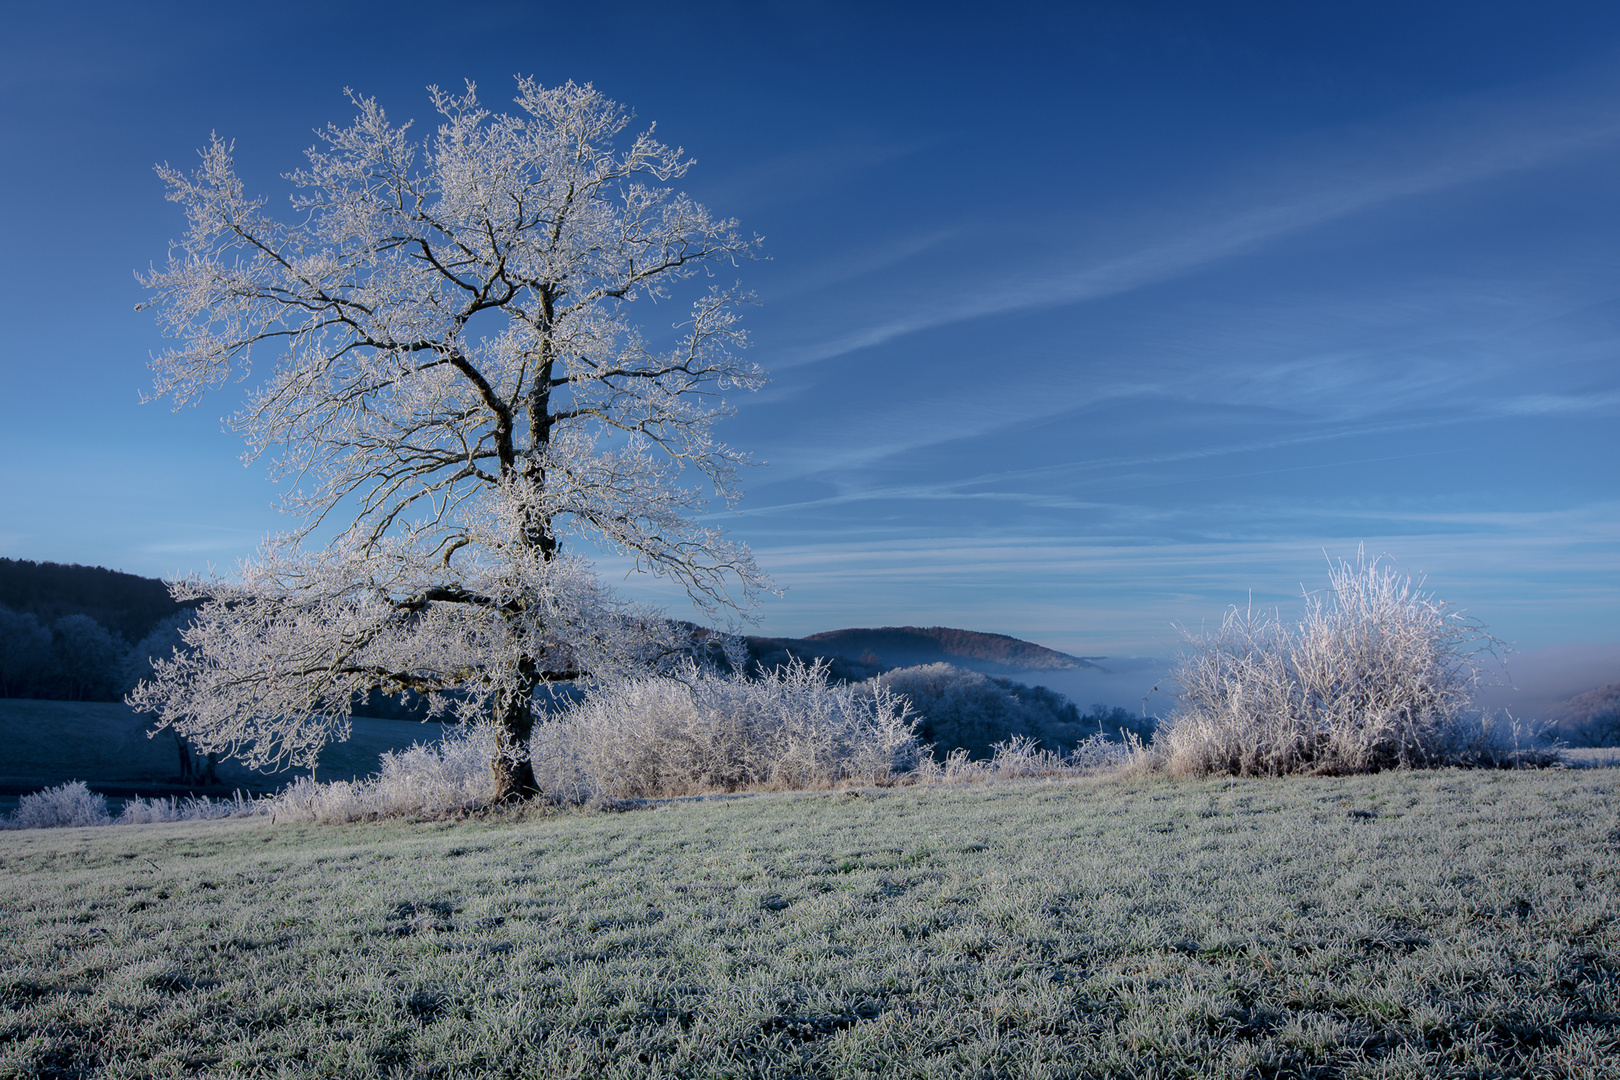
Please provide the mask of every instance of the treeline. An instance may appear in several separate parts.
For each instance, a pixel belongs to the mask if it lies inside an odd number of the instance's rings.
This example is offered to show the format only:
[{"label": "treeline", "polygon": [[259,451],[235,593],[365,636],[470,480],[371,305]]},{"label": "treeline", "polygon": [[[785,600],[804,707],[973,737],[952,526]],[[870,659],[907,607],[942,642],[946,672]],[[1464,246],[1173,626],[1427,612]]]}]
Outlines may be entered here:
[{"label": "treeline", "polygon": [[1090,737],[1100,735],[1111,741],[1123,741],[1129,736],[1150,739],[1157,721],[1120,708],[1094,705],[1084,713],[1063,695],[1046,687],[1025,685],[1006,678],[958,668],[945,662],[887,671],[870,681],[906,696],[919,720],[916,735],[921,744],[932,744],[935,757],[942,758],[953,748],[965,748],[972,759],[992,758],[995,744],[1006,744],[1016,737],[1036,740],[1043,748],[1066,754]]},{"label": "treeline", "polygon": [[183,607],[172,598],[165,581],[98,567],[0,558],[0,604],[14,613],[32,615],[38,623],[49,627],[70,614],[87,616],[129,646],[135,644],[160,621],[178,613]]},{"label": "treeline", "polygon": [[150,657],[168,654],[178,641],[178,628],[189,613],[171,597],[164,581],[97,567],[0,558],[0,697],[88,701],[116,701],[150,670]]},{"label": "treeline", "polygon": [[[152,659],[170,656],[191,613],[172,599],[163,581],[96,567],[0,558],[0,697],[116,702],[151,671]],[[937,652],[946,634],[958,652],[983,651],[987,640],[1005,651],[1015,645],[1050,653],[1014,639],[939,628],[899,628],[831,632],[804,639],[745,639],[750,678],[760,678],[784,664],[832,651],[824,660],[833,683],[877,682],[906,695],[920,721],[917,736],[941,757],[959,746],[976,758],[991,758],[994,745],[1018,737],[1038,740],[1043,747],[1062,753],[1097,733],[1118,741],[1126,733],[1149,736],[1154,722],[1121,709],[1096,706],[1083,713],[1060,693],[940,662],[895,668],[875,655],[837,655],[839,645],[871,645],[879,635],[893,656],[905,655],[914,637]],[[376,693],[354,703],[357,715],[416,720],[426,716],[426,703],[416,697],[404,702]],[[557,687],[545,711],[556,711],[579,696],[573,687]]]},{"label": "treeline", "polygon": [[158,621],[133,646],[89,615],[74,613],[46,622],[29,612],[0,605],[0,697],[84,701],[117,701],[149,672],[153,656],[168,656],[179,641],[179,628],[191,613],[180,610]]}]

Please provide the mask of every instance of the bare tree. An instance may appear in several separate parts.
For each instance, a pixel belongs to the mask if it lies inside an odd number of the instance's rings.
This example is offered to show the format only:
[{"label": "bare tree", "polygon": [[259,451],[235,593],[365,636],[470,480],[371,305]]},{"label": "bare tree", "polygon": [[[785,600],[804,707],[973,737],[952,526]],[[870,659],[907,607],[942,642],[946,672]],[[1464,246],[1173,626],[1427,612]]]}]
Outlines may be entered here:
[{"label": "bare tree", "polygon": [[745,610],[769,584],[747,549],[694,520],[708,488],[684,485],[688,469],[729,504],[741,456],[712,436],[728,389],[756,390],[764,372],[739,358],[738,289],[703,281],[662,337],[643,330],[630,313],[670,301],[681,284],[752,256],[759,242],[669,186],[692,162],[648,131],[626,137],[630,114],[586,84],[548,89],[521,78],[512,116],[481,109],[471,82],[461,96],[429,88],[442,124],[418,143],[371,99],[349,94],[360,114],[350,127],[329,126],[294,173],[293,218],[283,222],[243,192],[228,143],[214,136],[195,171],[157,170],[191,225],[165,265],[141,277],[176,345],[154,360],[156,394],[182,406],[248,369],[256,349],[276,352],[274,367],[230,422],[286,485],[285,503],[303,525],[270,541],[234,582],[194,579],[178,585],[178,598],[203,601],[181,651],[130,697],[206,750],[229,751],[254,764],[310,762],[329,739],[346,737],[352,700],[367,690],[426,693],[437,707],[494,722],[499,752],[493,765],[501,798],[536,792],[527,750],[537,686],[581,674],[641,669],[679,650],[683,636],[656,611],[619,599],[565,539],[585,540],[679,583],[706,613]]}]

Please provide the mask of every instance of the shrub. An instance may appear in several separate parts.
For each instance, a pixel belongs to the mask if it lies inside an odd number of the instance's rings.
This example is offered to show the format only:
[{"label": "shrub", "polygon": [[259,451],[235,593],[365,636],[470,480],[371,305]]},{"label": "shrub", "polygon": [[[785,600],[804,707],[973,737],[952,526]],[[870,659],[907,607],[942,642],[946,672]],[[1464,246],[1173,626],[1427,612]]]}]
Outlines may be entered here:
[{"label": "shrub", "polygon": [[20,806],[7,823],[9,827],[18,829],[93,826],[109,824],[110,820],[105,797],[90,791],[83,781],[74,781],[20,797]]},{"label": "shrub", "polygon": [[319,783],[307,777],[299,778],[272,797],[256,804],[258,812],[271,814],[275,820],[334,823],[410,814],[436,815],[487,805],[494,797],[495,776],[489,765],[496,748],[494,734],[485,727],[448,728],[442,739],[434,744],[415,744],[404,750],[382,754],[378,773],[363,780]]},{"label": "shrub", "polygon": [[1072,776],[1125,766],[1144,752],[1141,742],[1130,735],[1123,743],[1094,733],[1067,754],[1040,747],[1037,740],[1022,736],[995,743],[989,759],[973,759],[965,748],[956,748],[940,759],[925,756],[912,775],[915,780],[925,783],[956,783]]},{"label": "shrub", "polygon": [[1173,774],[1278,775],[1292,773],[1352,773],[1500,758],[1493,725],[1473,709],[1472,694],[1481,673],[1480,658],[1496,644],[1483,628],[1360,551],[1355,562],[1331,566],[1328,598],[1307,595],[1305,619],[1290,629],[1274,615],[1233,608],[1215,633],[1187,636],[1192,647],[1173,673],[1181,688],[1181,703],[1157,734],[1153,746]]},{"label": "shrub", "polygon": [[208,796],[180,798],[172,797],[147,799],[135,796],[126,802],[115,823],[119,825],[164,823],[252,816],[260,812],[258,803],[238,792],[232,799],[211,800]]},{"label": "shrub", "polygon": [[814,788],[848,781],[881,783],[914,766],[925,751],[916,739],[915,722],[904,699],[880,686],[828,685],[826,664],[795,660],[751,680],[738,673],[722,675],[688,666],[678,678],[641,678],[600,684],[535,727],[530,753],[542,791],[563,801],[581,802],[596,798],[654,797],[751,788]]}]

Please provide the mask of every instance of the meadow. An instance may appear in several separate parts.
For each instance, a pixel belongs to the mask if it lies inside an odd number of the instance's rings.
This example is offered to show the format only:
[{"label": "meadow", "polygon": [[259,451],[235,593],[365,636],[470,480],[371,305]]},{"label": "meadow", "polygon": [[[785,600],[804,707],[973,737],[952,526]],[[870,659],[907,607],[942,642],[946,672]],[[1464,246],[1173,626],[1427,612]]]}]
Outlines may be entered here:
[{"label": "meadow", "polygon": [[1168,780],[1124,776],[703,797],[618,803],[622,812],[534,807],[451,820],[312,826],[256,819],[0,832],[0,1077],[330,1076],[1455,1077],[1615,1075],[1620,1052],[1620,773],[1597,768],[1537,771],[1417,770],[1338,778]]}]

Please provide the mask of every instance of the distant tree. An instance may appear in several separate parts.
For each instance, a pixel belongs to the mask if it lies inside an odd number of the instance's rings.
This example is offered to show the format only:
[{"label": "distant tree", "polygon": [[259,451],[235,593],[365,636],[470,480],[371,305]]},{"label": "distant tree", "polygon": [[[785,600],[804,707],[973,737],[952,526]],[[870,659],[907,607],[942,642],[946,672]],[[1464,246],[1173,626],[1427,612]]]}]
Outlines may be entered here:
[{"label": "distant tree", "polygon": [[1150,740],[1157,726],[1157,719],[1119,706],[1110,707],[1099,703],[1092,705],[1085,715],[1079,717],[1078,723],[1084,729],[1095,729],[1095,733],[1116,741],[1132,736],[1144,741]]},{"label": "distant tree", "polygon": [[708,613],[746,608],[768,584],[748,550],[693,519],[706,496],[681,480],[690,468],[729,503],[740,455],[713,439],[712,423],[727,412],[723,391],[759,387],[764,373],[736,356],[744,341],[735,310],[747,297],[723,284],[699,289],[673,331],[643,331],[631,311],[655,312],[682,282],[751,256],[758,242],[669,186],[692,162],[647,132],[623,139],[631,114],[586,84],[548,89],[520,78],[514,116],[489,114],[474,95],[430,91],[443,123],[420,142],[369,98],[350,96],[360,115],[350,127],[330,126],[290,178],[297,191],[289,223],[243,192],[229,144],[215,137],[195,172],[158,169],[191,225],[165,267],[143,277],[176,345],[154,361],[157,394],[186,405],[247,367],[255,348],[276,350],[274,369],[231,423],[293,486],[285,501],[305,524],[269,542],[236,582],[187,580],[174,595],[201,604],[181,655],[160,662],[129,699],[204,748],[241,755],[251,764],[310,763],[327,740],[346,736],[354,700],[372,690],[422,693],[466,719],[491,719],[497,732],[496,792],[507,798],[536,792],[527,748],[537,687],[584,673],[643,670],[683,651],[688,640],[657,612],[626,602],[600,584],[582,553],[597,544],[679,584]]},{"label": "distant tree", "polygon": [[[127,654],[121,670],[120,692],[127,695],[144,681],[152,678],[160,661],[171,660],[187,649],[183,633],[195,620],[195,613],[187,608],[157,622]],[[183,784],[201,780],[205,772],[211,776],[218,757],[208,758],[196,753],[186,738],[177,729],[170,727],[170,731],[175,743],[178,761],[178,778]]]},{"label": "distant tree", "polygon": [[126,648],[123,643],[91,617],[84,615],[69,615],[57,620],[51,627],[51,653],[47,676],[50,697],[78,701],[115,701],[119,695],[119,672]]},{"label": "distant tree", "polygon": [[871,680],[869,684],[906,697],[918,717],[917,737],[922,743],[933,743],[937,757],[959,747],[968,750],[971,757],[990,758],[993,744],[1019,736],[1041,741],[1053,750],[1076,743],[1096,732],[1082,729],[1080,712],[1062,695],[1044,687],[1033,687],[944,663],[934,663],[889,671]]},{"label": "distant tree", "polygon": [[34,697],[42,685],[51,659],[52,634],[33,614],[17,612],[0,604],[0,697]]},{"label": "distant tree", "polygon": [[1569,740],[1572,745],[1586,747],[1620,747],[1620,710],[1612,709],[1594,715],[1584,723],[1574,727],[1569,732]]}]

